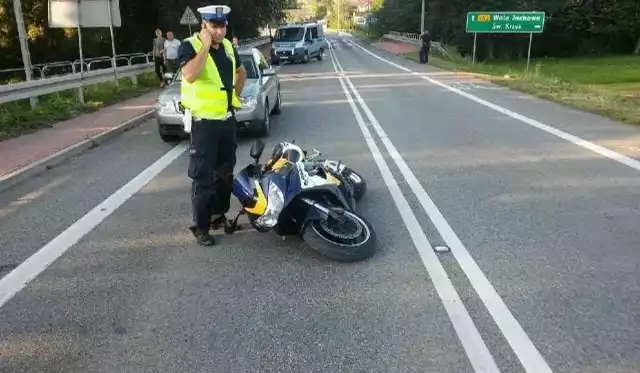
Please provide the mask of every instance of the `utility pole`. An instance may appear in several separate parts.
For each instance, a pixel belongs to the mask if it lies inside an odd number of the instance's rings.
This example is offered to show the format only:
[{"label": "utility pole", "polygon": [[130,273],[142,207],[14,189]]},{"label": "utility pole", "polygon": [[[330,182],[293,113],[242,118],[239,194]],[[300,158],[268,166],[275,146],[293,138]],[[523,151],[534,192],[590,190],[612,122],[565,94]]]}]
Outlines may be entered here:
[{"label": "utility pole", "polygon": [[[17,26],[19,37],[21,51],[23,63],[26,79],[26,81],[32,81],[32,73],[30,55],[28,45],[28,40],[26,34],[23,15],[21,5],[21,0],[13,0],[14,10]],[[37,98],[30,98],[31,109],[34,109],[37,104]]]},{"label": "utility pole", "polygon": [[421,18],[420,33],[422,34],[424,33],[425,25],[425,0],[422,0],[421,7]]}]

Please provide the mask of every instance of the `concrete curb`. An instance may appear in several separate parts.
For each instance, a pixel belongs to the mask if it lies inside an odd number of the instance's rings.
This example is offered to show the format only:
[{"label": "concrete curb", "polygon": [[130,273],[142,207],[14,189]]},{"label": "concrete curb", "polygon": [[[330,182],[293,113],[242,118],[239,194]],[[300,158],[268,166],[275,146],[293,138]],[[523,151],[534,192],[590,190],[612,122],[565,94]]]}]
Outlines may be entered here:
[{"label": "concrete curb", "polygon": [[94,148],[100,144],[129,130],[148,120],[153,118],[155,109],[151,109],[133,118],[128,120],[109,130],[95,135],[65,148],[51,155],[18,169],[6,175],[0,177],[0,191],[3,191],[41,173],[50,169],[77,155],[84,153],[86,151]]}]

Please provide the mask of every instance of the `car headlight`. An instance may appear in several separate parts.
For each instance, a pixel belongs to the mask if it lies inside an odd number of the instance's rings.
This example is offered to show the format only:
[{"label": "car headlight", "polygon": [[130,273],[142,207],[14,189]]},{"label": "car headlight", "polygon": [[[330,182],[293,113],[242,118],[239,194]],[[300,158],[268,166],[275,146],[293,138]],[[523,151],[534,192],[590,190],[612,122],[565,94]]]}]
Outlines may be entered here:
[{"label": "car headlight", "polygon": [[297,48],[303,48],[304,46],[304,42],[300,41],[296,43],[295,46]]},{"label": "car headlight", "polygon": [[265,213],[256,220],[256,223],[266,228],[273,228],[277,223],[279,214],[284,206],[284,198],[283,193],[279,187],[274,183],[270,181],[268,191],[268,200],[267,207]]},{"label": "car headlight", "polygon": [[169,111],[175,111],[174,103],[171,101],[158,100],[156,103],[156,109],[160,111],[168,112]]},{"label": "car headlight", "polygon": [[240,100],[244,108],[245,107],[249,108],[253,108],[257,105],[257,101],[256,97],[250,96],[246,96],[248,97],[242,97]]}]

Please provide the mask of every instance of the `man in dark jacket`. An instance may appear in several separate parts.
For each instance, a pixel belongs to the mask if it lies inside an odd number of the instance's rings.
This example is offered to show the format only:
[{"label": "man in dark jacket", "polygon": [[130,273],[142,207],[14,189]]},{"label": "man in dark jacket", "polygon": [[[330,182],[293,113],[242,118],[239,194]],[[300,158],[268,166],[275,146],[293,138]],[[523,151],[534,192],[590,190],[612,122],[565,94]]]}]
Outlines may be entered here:
[{"label": "man in dark jacket", "polygon": [[430,48],[431,38],[430,32],[426,29],[423,34],[420,36],[421,40],[420,59],[420,63],[424,64],[428,62],[428,57]]}]

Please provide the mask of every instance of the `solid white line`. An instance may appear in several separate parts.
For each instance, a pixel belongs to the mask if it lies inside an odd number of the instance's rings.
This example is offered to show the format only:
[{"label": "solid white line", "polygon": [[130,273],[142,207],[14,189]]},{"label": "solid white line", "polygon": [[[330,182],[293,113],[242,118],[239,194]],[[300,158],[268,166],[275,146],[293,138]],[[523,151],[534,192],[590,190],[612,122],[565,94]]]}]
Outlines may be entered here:
[{"label": "solid white line", "polygon": [[[355,116],[359,127],[387,186],[406,227],[439,296],[450,319],[475,372],[500,372],[493,358],[456,290],[439,260],[412,210],[398,185],[355,104],[351,94],[345,85],[344,81],[349,82],[333,51],[333,47],[329,44],[330,57],[336,71],[339,75],[339,81]],[[361,105],[364,104],[360,96],[354,91]]]},{"label": "solid white line", "polygon": [[0,309],[5,304],[31,281],[46,269],[69,249],[105,219],[182,154],[189,146],[180,143],[102,202],[27,259],[16,268],[0,280]]},{"label": "solid white line", "polygon": [[611,159],[634,169],[640,172],[640,161],[623,155],[553,127],[485,100],[439,81],[411,70],[377,55],[369,50],[350,40],[344,39],[348,42],[374,57],[386,63],[417,76],[432,83],[464,97],[507,116],[551,134],[584,148]]},{"label": "solid white line", "polygon": [[449,247],[452,253],[501,331],[519,359],[527,372],[544,373],[552,373],[551,369],[535,346],[480,268],[442,214],[403,159],[375,117],[348,78],[346,80],[383,143],[425,211]]}]

